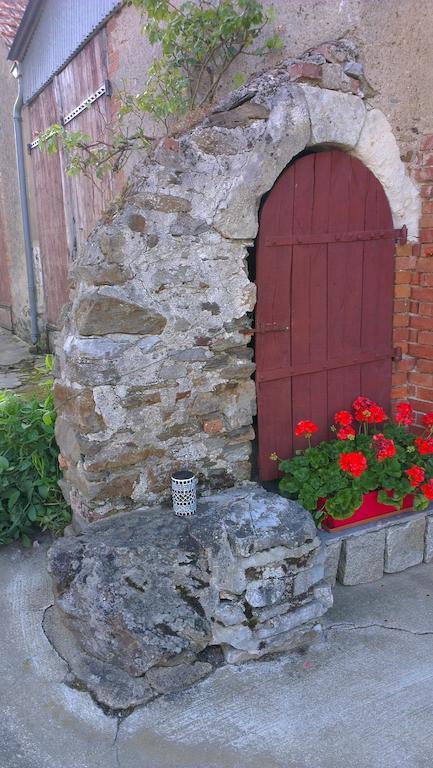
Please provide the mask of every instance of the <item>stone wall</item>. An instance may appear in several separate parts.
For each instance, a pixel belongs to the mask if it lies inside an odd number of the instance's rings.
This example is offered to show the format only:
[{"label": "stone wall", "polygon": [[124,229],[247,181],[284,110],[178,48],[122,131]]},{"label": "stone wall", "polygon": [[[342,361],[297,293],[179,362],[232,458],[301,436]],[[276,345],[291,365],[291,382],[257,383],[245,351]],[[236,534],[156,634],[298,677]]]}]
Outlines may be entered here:
[{"label": "stone wall", "polygon": [[323,530],[318,532],[325,550],[325,578],[333,586],[336,580],[345,585],[352,585],[377,581],[383,578],[384,574],[400,572],[423,562],[429,563],[433,562],[433,508],[426,511],[416,512],[411,511],[387,516],[381,519],[358,526],[349,527],[329,532]]},{"label": "stone wall", "polygon": [[168,495],[171,471],[186,467],[196,472],[201,484],[220,488],[249,478],[253,419],[255,412],[254,364],[247,334],[255,301],[255,287],[248,277],[247,255],[257,233],[259,203],[291,159],[310,146],[337,146],[359,157],[379,178],[390,202],[395,226],[407,225],[411,239],[417,238],[419,203],[416,186],[407,178],[392,131],[384,115],[363,102],[369,87],[351,41],[340,41],[309,52],[261,75],[227,97],[204,121],[185,135],[160,141],[136,170],[118,206],[112,208],[90,238],[73,269],[74,295],[59,353],[55,397],[58,410],[57,437],[66,467],[65,486],[76,516],[92,520],[122,508],[158,502]]}]

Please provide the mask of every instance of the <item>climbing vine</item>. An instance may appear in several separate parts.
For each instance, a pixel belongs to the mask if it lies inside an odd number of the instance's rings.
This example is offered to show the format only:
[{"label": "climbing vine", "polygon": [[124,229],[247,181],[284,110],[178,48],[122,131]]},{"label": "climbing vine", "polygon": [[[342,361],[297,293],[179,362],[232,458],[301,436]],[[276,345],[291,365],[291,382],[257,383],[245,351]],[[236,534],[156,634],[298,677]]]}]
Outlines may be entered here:
[{"label": "climbing vine", "polygon": [[[141,12],[143,32],[152,46],[157,46],[158,52],[149,69],[144,90],[136,95],[123,91],[115,94],[120,107],[112,121],[104,126],[103,135],[95,138],[79,131],[70,131],[60,124],[52,125],[38,137],[38,147],[52,153],[62,148],[67,159],[66,173],[73,175],[81,172],[99,179],[108,171],[120,171],[133,150],[147,147],[154,137],[145,130],[150,121],[162,124],[166,133],[174,132],[179,120],[188,115],[199,114],[211,105],[217,94],[222,78],[246,56],[261,56],[282,46],[274,30],[268,37],[263,35],[265,29],[272,21],[272,12],[264,10],[259,0],[187,0],[176,5],[170,0],[131,0]],[[244,76],[241,67],[237,66],[232,78],[235,88],[243,82]]]}]

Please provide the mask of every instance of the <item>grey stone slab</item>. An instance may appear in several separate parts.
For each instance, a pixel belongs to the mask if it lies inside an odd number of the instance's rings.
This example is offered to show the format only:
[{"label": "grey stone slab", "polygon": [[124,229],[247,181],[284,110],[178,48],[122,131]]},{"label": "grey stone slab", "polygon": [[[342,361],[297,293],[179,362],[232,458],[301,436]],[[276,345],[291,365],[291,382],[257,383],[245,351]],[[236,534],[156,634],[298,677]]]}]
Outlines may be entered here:
[{"label": "grey stone slab", "polygon": [[324,546],[325,559],[324,574],[325,580],[332,586],[336,583],[337,573],[341,551],[342,542],[340,538],[336,540],[327,542]]},{"label": "grey stone slab", "polygon": [[429,563],[433,562],[433,517],[428,516],[426,520],[425,538],[424,557],[424,562]]},{"label": "grey stone slab", "polygon": [[386,539],[384,568],[385,572],[392,573],[398,572],[422,562],[424,555],[424,537],[426,522],[425,517],[410,520],[406,523],[388,529],[386,533]]},{"label": "grey stone slab", "polygon": [[384,569],[385,531],[381,530],[379,531],[371,532],[363,536],[347,539],[343,541],[337,576],[339,582],[345,585],[354,585],[376,581],[382,577]]}]

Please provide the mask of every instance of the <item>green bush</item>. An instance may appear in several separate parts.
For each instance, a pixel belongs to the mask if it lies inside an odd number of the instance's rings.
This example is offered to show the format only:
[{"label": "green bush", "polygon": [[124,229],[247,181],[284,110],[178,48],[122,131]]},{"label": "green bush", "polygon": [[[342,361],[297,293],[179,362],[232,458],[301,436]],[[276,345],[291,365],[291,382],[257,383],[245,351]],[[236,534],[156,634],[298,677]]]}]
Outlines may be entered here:
[{"label": "green bush", "polygon": [[19,539],[25,547],[30,545],[30,535],[38,529],[60,532],[70,520],[70,515],[58,485],[61,474],[57,462],[58,450],[54,435],[55,413],[50,382],[38,386],[38,393],[27,397],[5,391],[0,394],[0,544],[6,544]]}]

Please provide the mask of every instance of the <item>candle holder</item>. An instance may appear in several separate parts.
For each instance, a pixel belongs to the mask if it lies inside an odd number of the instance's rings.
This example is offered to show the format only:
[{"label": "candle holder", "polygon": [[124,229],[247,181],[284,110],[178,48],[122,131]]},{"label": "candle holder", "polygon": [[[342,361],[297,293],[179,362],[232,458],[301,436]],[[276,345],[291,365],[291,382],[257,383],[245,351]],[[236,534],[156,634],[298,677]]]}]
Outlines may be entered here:
[{"label": "candle holder", "polygon": [[173,509],[176,516],[192,516],[196,511],[196,477],[192,472],[184,470],[174,473],[171,478],[172,489]]}]

